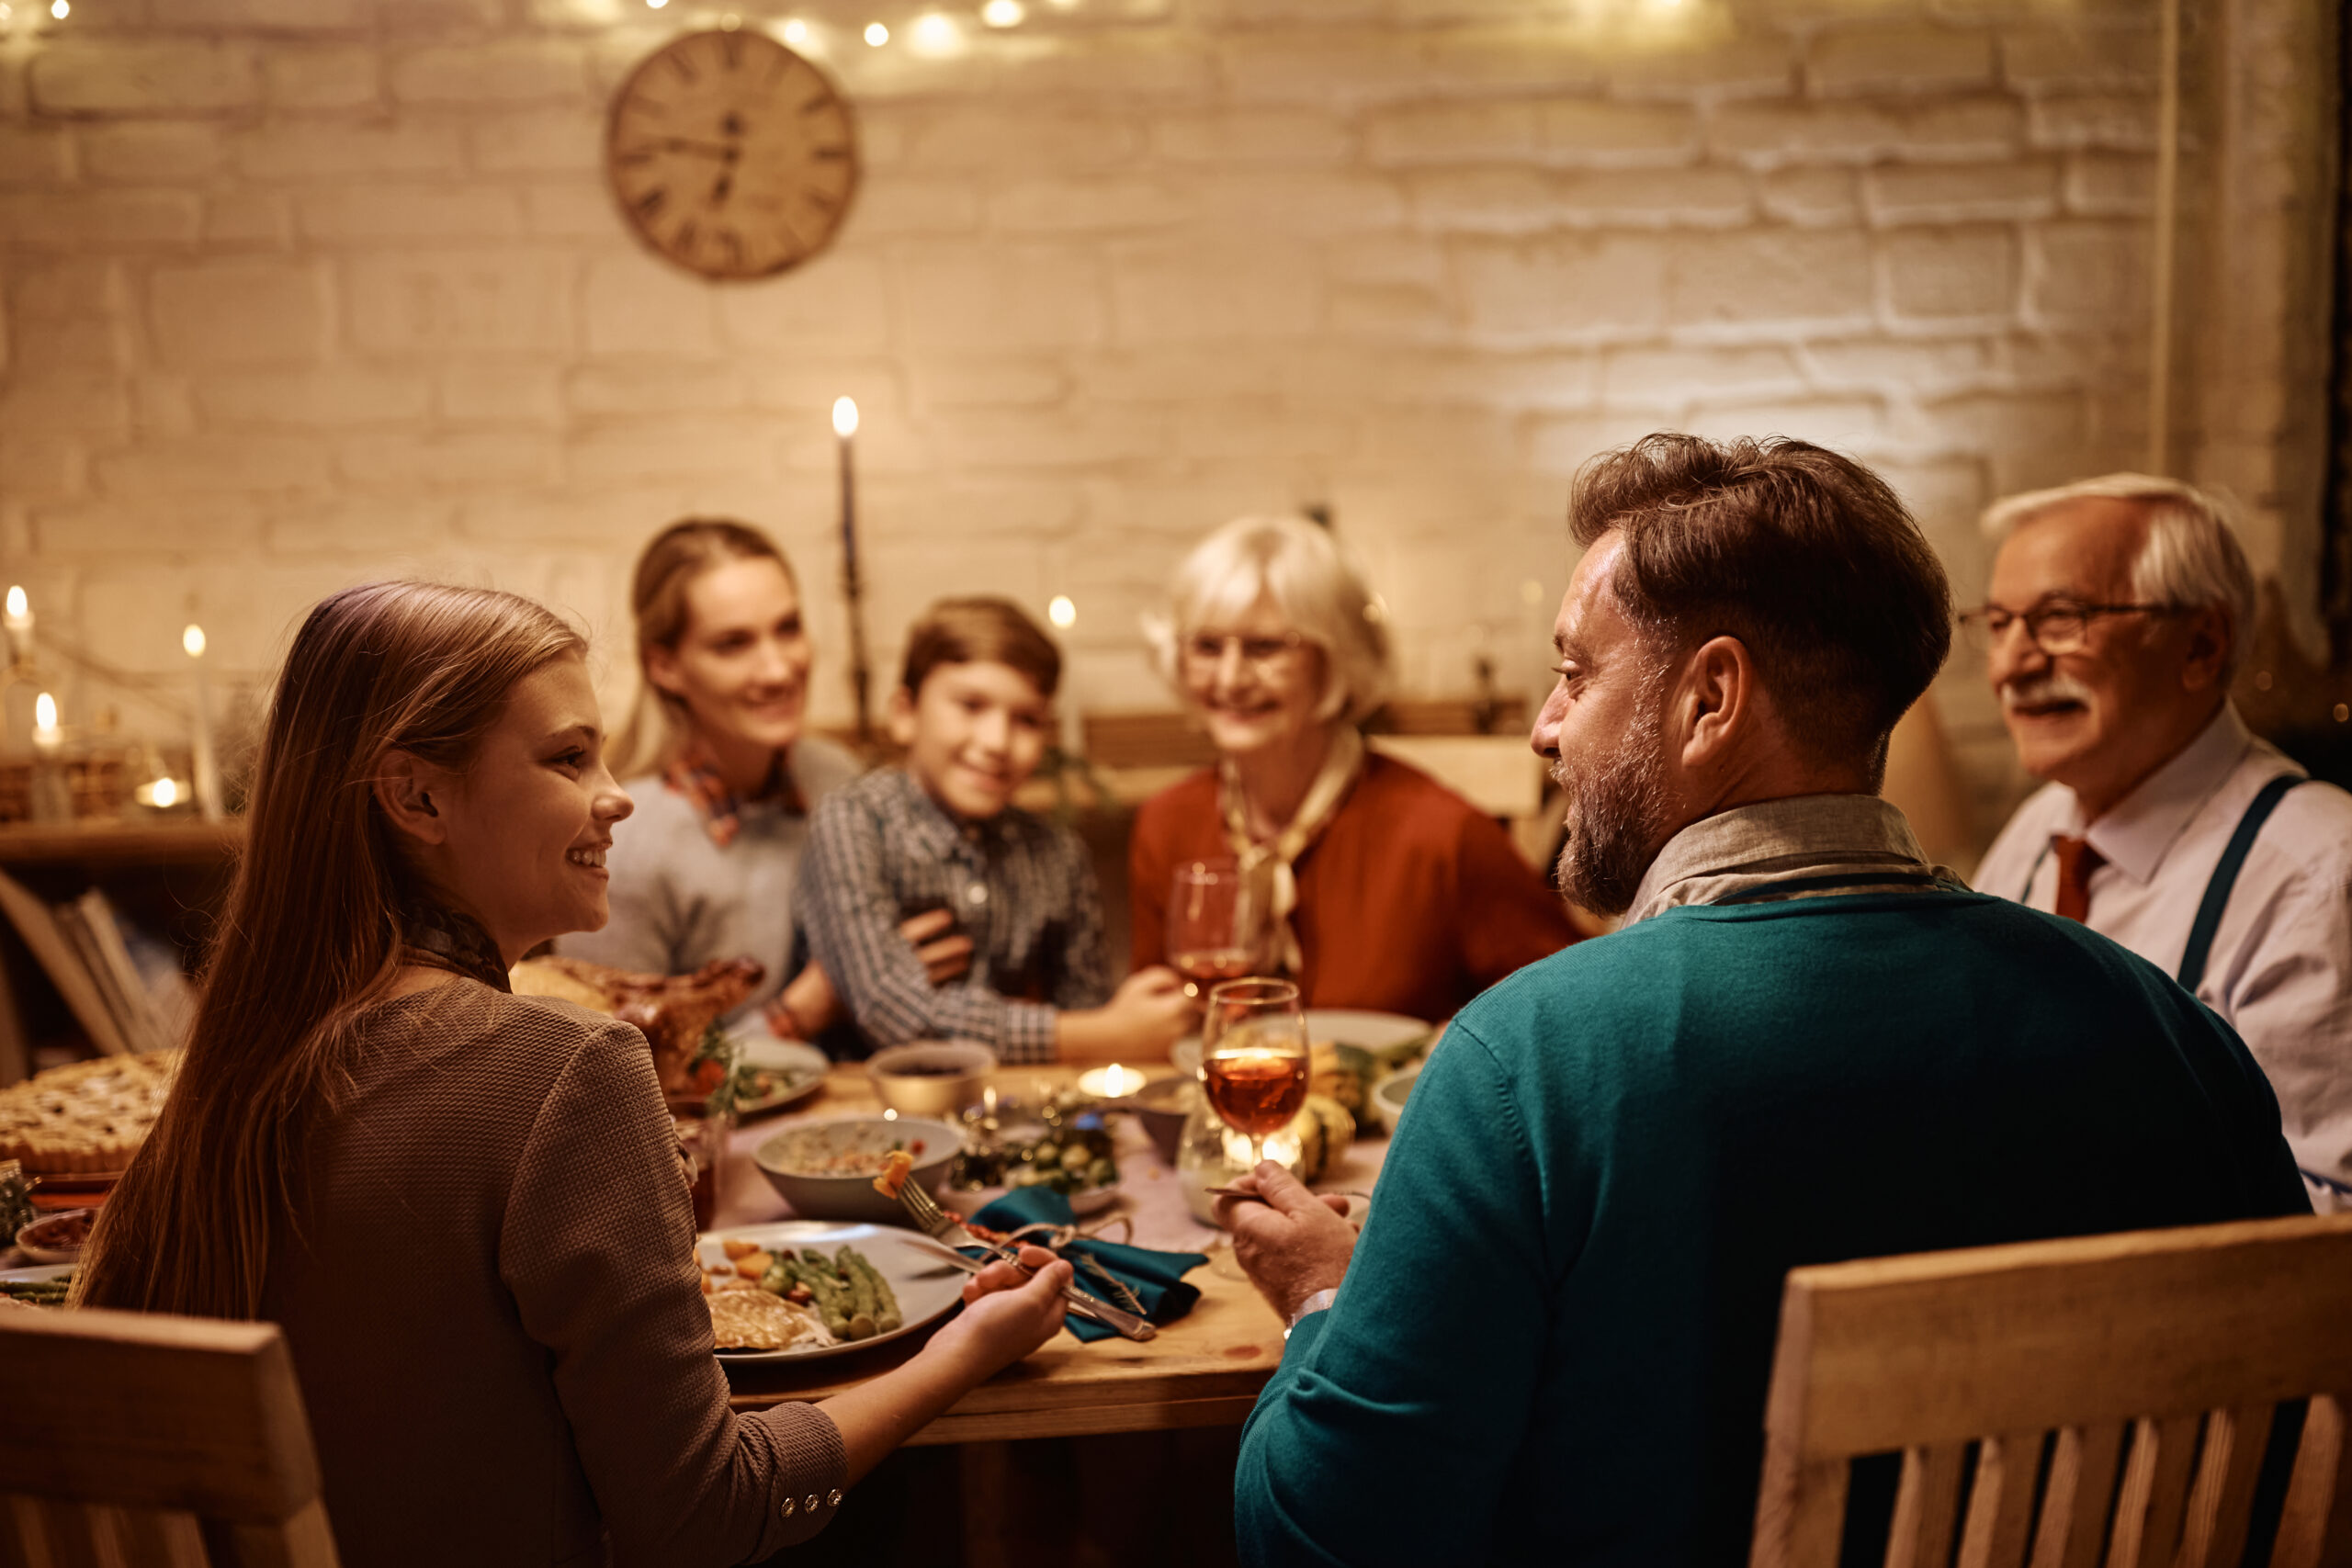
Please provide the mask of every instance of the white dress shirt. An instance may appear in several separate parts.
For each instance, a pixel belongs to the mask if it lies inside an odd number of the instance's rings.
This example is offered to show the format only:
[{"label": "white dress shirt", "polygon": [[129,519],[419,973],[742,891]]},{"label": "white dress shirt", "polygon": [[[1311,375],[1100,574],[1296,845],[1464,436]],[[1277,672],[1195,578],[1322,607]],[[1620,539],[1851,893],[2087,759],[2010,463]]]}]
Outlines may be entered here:
[{"label": "white dress shirt", "polygon": [[[2316,781],[2291,789],[2280,799],[2244,862],[2195,994],[2235,1029],[2267,1075],[2279,1101],[2283,1131],[2320,1212],[2352,1208],[2352,794]],[[2083,836],[2103,860],[2087,879],[2087,925],[2176,976],[2208,884],[2249,805],[2270,779],[2304,771],[2278,750],[2252,735],[2227,703],[2205,730],[2108,812],[2086,826],[2074,791],[2052,783],[2022,803],[1976,872],[1976,887],[2048,911],[2056,904],[2057,863],[2049,848],[2052,835]]]}]

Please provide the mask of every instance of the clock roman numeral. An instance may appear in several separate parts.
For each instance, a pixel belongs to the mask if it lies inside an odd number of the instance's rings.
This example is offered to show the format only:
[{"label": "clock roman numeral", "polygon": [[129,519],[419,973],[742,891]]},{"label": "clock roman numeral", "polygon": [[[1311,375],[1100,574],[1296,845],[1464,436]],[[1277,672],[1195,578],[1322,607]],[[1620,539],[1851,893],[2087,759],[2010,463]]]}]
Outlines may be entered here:
[{"label": "clock roman numeral", "polygon": [[668,56],[669,63],[680,77],[690,84],[698,81],[700,73],[684,53],[673,53]]},{"label": "clock roman numeral", "polygon": [[815,158],[827,161],[839,161],[847,157],[847,146],[837,146],[813,148],[811,154]]},{"label": "clock roman numeral", "polygon": [[735,33],[721,33],[718,46],[725,69],[731,73],[740,68],[741,41]]},{"label": "clock roman numeral", "polygon": [[739,236],[732,230],[720,230],[716,237],[718,243],[726,253],[729,265],[739,270],[744,265],[745,254],[744,248]]},{"label": "clock roman numeral", "polygon": [[666,188],[657,186],[634,198],[633,207],[643,217],[650,219],[658,214],[665,203],[667,197]]}]

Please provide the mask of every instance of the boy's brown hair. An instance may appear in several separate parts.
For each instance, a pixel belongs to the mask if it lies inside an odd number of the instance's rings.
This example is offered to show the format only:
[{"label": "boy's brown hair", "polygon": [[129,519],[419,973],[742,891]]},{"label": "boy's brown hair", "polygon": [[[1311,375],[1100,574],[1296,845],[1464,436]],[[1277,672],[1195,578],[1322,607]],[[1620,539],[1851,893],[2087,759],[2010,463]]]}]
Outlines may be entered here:
[{"label": "boy's brown hair", "polygon": [[910,697],[917,695],[924,680],[939,666],[955,663],[1000,662],[1028,677],[1046,699],[1054,696],[1061,670],[1061,654],[1052,639],[1014,603],[1000,596],[953,597],[934,602],[910,628],[900,684]]}]

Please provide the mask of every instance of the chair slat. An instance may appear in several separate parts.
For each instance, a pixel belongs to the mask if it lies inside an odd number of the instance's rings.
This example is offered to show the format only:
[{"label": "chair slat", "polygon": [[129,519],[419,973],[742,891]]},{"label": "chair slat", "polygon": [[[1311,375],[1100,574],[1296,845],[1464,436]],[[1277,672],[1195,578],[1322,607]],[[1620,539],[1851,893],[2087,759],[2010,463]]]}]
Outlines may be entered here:
[{"label": "chair slat", "polygon": [[1950,1560],[1966,1455],[1965,1444],[1955,1443],[1905,1450],[1884,1568],[1944,1568]]},{"label": "chair slat", "polygon": [[219,1568],[335,1568],[339,1562],[322,1501],[315,1499],[283,1522],[266,1525],[239,1524],[204,1520],[205,1543]]},{"label": "chair slat", "polygon": [[2208,1416],[2203,1443],[2188,1498],[2181,1542],[2175,1559],[2176,1568],[2236,1568],[2243,1552],[2274,1409],[2269,1404],[2255,1404],[2217,1410]]},{"label": "chair slat", "polygon": [[2046,1435],[2034,1431],[1989,1438],[1982,1441],[1958,1558],[1959,1568],[2021,1568],[2030,1542],[2035,1489]]},{"label": "chair slat", "polygon": [[2199,1416],[2135,1421],[2121,1495],[2117,1505],[2108,1559],[2108,1568],[2167,1568],[2180,1539],[2189,1478],[2202,1423]]},{"label": "chair slat", "polygon": [[2119,1423],[2102,1423],[2096,1426],[2063,1427],[2058,1433],[2030,1568],[2097,1568],[2105,1541],[2123,1444],[2124,1427]]},{"label": "chair slat", "polygon": [[1758,1528],[1751,1546],[1750,1568],[1837,1568],[1850,1478],[1850,1462],[1841,1460],[1796,1464],[1790,1450],[1769,1451],[1760,1490]]},{"label": "chair slat", "polygon": [[209,1560],[196,1518],[184,1511],[135,1508],[117,1510],[118,1526],[129,1560],[143,1568],[209,1568]]},{"label": "chair slat", "polygon": [[42,1497],[36,1501],[40,1534],[48,1560],[56,1568],[120,1568],[119,1555],[113,1551],[110,1531],[101,1544],[101,1522],[90,1508],[82,1503]]},{"label": "chair slat", "polygon": [[2345,1568],[2352,1563],[2352,1394],[2316,1395],[2311,1401],[2272,1557],[2273,1568]]}]

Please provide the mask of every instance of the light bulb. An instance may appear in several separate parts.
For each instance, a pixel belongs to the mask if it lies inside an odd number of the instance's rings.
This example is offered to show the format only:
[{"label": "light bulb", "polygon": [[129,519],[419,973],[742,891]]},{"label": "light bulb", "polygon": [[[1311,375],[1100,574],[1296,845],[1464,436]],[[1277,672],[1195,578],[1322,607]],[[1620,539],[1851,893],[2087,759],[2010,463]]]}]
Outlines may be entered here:
[{"label": "light bulb", "polygon": [[208,646],[205,633],[199,626],[191,624],[185,628],[182,638],[184,650],[190,659],[198,659],[203,656]]},{"label": "light bulb", "polygon": [[845,439],[854,434],[859,425],[859,412],[854,399],[844,396],[836,400],[832,411],[832,423],[838,436]]},{"label": "light bulb", "polygon": [[951,49],[957,40],[957,30],[954,23],[944,14],[933,12],[921,16],[916,24],[914,40],[918,47],[929,50]]},{"label": "light bulb", "polygon": [[70,0],[53,0],[50,8],[52,17],[61,20],[64,19],[69,16],[71,9]]},{"label": "light bulb", "polygon": [[1017,26],[1025,18],[1025,9],[1019,0],[988,0],[979,12],[983,22],[992,28],[1006,28]]},{"label": "light bulb", "polygon": [[810,30],[805,22],[797,18],[786,20],[783,28],[783,38],[787,44],[797,47],[807,44]]},{"label": "light bulb", "polygon": [[1073,626],[1077,618],[1077,614],[1073,601],[1067,595],[1055,595],[1048,604],[1048,615],[1053,625],[1059,628],[1066,629]]},{"label": "light bulb", "polygon": [[661,9],[667,4],[669,0],[646,0],[647,5],[653,9]]},{"label": "light bulb", "polygon": [[869,24],[864,30],[865,40],[872,47],[880,47],[888,42],[890,37],[889,30],[883,23],[877,21]]},{"label": "light bulb", "polygon": [[169,807],[176,803],[178,789],[176,782],[170,777],[158,777],[152,785],[151,797],[153,805],[159,807]]},{"label": "light bulb", "polygon": [[12,585],[7,591],[6,598],[6,615],[11,618],[21,618],[28,613],[28,600],[25,590],[19,585]]},{"label": "light bulb", "polygon": [[57,728],[58,714],[57,703],[52,694],[43,692],[37,696],[35,706],[36,729],[41,731],[53,731]]}]

